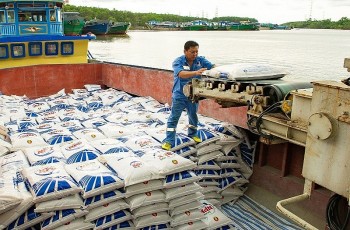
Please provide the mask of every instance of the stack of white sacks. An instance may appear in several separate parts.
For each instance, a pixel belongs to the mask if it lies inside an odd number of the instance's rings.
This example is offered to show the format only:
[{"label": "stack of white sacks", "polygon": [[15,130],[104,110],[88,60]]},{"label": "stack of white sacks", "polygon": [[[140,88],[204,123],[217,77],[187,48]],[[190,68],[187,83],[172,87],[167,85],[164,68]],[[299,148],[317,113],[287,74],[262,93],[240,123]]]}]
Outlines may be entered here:
[{"label": "stack of white sacks", "polygon": [[160,143],[165,136],[166,122],[170,108],[148,97],[135,97],[114,89],[102,90],[96,85],[87,85],[85,89],[75,89],[72,94],[66,94],[63,90],[52,96],[30,100],[25,97],[0,95],[0,229],[64,229],[177,229],[181,230],[194,229],[231,229],[230,225],[231,221],[218,209],[219,205],[237,200],[243,193],[252,171],[254,148],[240,131],[233,126],[205,117],[200,117],[201,125],[199,133],[202,143],[196,145],[194,141],[186,135],[188,118],[184,112],[177,130],[176,146],[170,151],[160,150]]}]

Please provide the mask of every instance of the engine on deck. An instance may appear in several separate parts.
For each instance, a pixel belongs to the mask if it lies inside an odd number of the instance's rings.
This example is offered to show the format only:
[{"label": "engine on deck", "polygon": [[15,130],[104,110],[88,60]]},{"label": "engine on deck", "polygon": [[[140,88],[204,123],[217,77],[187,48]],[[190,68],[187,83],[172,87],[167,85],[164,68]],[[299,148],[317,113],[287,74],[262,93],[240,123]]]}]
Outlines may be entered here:
[{"label": "engine on deck", "polygon": [[[298,223],[306,229],[317,229],[282,206],[310,198],[313,182],[347,199],[349,203],[350,193],[350,166],[350,162],[348,134],[350,133],[350,78],[341,81],[316,81],[312,83],[306,82],[290,82],[279,79],[271,80],[240,80],[213,78],[204,76],[200,79],[194,79],[184,88],[184,92],[191,100],[196,101],[203,99],[213,99],[224,107],[241,106],[248,106],[247,113],[248,118],[247,125],[250,130],[259,134],[261,139],[273,144],[272,138],[306,147],[302,171],[302,175],[305,179],[304,190],[303,194],[277,202],[277,209]],[[345,59],[344,66],[350,73],[350,59]],[[332,217],[327,213],[327,223],[332,227]],[[345,224],[350,219],[350,204]]]}]

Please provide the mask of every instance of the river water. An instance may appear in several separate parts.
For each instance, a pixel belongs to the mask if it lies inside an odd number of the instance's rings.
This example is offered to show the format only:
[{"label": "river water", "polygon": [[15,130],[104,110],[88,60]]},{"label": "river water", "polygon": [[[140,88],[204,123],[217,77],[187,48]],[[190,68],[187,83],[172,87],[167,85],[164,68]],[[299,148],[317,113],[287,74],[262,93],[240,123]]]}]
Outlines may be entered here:
[{"label": "river water", "polygon": [[218,65],[240,63],[268,64],[285,68],[290,73],[283,79],[300,81],[327,80],[339,80],[350,77],[350,73],[343,66],[344,58],[350,57],[350,31],[332,30],[322,30],[294,29],[293,30],[231,31],[129,31],[127,35],[117,36],[98,36],[96,40],[90,42],[89,49],[93,56],[99,60],[165,69],[171,69],[171,63],[178,56],[183,55],[183,45],[188,40],[195,40],[200,44],[199,55],[204,56],[212,62]]}]

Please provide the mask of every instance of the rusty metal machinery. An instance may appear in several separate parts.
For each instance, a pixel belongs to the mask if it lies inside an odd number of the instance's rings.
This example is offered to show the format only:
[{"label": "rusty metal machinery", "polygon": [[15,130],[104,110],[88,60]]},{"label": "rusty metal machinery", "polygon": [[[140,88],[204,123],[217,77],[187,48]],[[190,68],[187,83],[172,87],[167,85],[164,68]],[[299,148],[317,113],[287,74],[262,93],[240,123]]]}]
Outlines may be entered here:
[{"label": "rusty metal machinery", "polygon": [[[271,137],[306,147],[305,152],[302,175],[305,179],[303,194],[277,202],[277,209],[285,215],[292,219],[306,229],[317,229],[288,210],[284,206],[310,198],[313,182],[327,189],[348,200],[349,204],[349,211],[345,223],[350,222],[350,156],[349,152],[350,116],[350,78],[340,81],[319,81],[308,84],[287,84],[283,81],[271,82],[266,81],[248,82],[230,82],[217,80],[199,79],[193,80],[191,84],[186,86],[186,95],[193,100],[199,100],[203,98],[213,99],[223,106],[237,106],[248,105],[247,115],[249,116],[248,125],[253,132],[257,132],[262,136],[261,140],[267,140]],[[344,60],[344,66],[350,73],[350,58]]]},{"label": "rusty metal machinery", "polygon": [[249,118],[248,122],[248,126],[250,130],[260,135],[263,141],[271,141],[272,137],[278,137],[283,139],[300,145],[305,146],[306,136],[306,127],[302,123],[291,122],[290,115],[292,107],[291,98],[293,99],[292,90],[297,90],[298,93],[300,89],[312,88],[312,84],[308,82],[294,82],[279,80],[240,81],[233,81],[204,77],[201,79],[193,79],[192,82],[184,87],[184,92],[187,97],[194,101],[205,99],[212,99],[224,107],[248,106],[247,114]]}]

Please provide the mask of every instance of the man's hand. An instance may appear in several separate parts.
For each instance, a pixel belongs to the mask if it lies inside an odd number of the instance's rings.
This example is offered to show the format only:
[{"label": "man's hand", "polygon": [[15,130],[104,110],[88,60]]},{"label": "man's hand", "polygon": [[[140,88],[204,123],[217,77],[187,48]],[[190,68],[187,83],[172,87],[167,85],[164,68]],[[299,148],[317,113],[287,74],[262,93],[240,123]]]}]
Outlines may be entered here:
[{"label": "man's hand", "polygon": [[203,72],[207,70],[207,68],[202,68],[196,71],[196,75],[202,75]]}]

